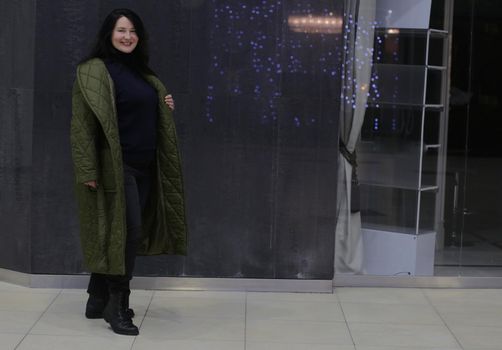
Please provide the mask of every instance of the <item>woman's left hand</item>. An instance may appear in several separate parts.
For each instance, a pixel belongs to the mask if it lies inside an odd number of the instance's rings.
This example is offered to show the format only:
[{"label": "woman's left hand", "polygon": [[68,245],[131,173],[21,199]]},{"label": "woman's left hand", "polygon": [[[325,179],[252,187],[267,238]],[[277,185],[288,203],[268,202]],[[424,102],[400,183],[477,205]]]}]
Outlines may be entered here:
[{"label": "woman's left hand", "polygon": [[165,102],[171,110],[174,110],[175,108],[174,101],[172,95],[168,94],[170,95],[166,95],[164,100]]}]

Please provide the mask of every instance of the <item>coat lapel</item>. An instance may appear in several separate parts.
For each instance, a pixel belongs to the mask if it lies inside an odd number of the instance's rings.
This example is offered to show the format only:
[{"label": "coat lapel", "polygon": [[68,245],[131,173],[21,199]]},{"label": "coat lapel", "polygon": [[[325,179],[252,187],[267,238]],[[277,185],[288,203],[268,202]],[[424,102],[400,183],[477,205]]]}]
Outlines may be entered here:
[{"label": "coat lapel", "polygon": [[98,119],[105,133],[106,137],[114,141],[119,142],[118,125],[116,114],[115,99],[115,95],[111,78],[108,73],[105,65],[103,61],[99,59],[92,59],[87,62],[80,65],[77,70],[77,79],[79,86],[86,101]]}]

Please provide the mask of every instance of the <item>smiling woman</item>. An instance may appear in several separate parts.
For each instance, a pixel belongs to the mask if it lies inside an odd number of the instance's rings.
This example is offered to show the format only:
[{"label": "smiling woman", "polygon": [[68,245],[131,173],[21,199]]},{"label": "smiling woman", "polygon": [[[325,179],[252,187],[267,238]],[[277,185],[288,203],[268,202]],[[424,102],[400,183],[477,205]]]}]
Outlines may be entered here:
[{"label": "smiling woman", "polygon": [[124,53],[129,53],[133,52],[137,45],[138,41],[138,37],[134,26],[132,22],[126,17],[122,17],[117,20],[112,36],[112,45],[118,50]]},{"label": "smiling woman", "polygon": [[148,64],[147,35],[140,17],[129,9],[118,9],[111,12],[105,19],[91,55],[77,67],[77,75],[73,90],[71,137],[73,162],[76,179],[76,195],[79,206],[81,240],[85,264],[91,272],[88,290],[89,296],[85,314],[87,318],[104,318],[117,334],[136,335],[140,332],[131,320],[135,313],[129,308],[130,282],[134,268],[136,255],[186,254],[186,226],[181,168],[173,117],[174,101]]}]

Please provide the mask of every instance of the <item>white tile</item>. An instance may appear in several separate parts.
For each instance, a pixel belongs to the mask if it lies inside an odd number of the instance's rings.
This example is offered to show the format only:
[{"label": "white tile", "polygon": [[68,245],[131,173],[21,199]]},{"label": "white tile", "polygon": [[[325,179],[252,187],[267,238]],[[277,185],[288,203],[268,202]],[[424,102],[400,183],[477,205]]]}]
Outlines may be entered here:
[{"label": "white tile", "polygon": [[340,301],[340,302],[365,303],[401,304],[424,305],[428,304],[428,301],[424,294],[420,289],[406,288],[336,288],[335,293]]},{"label": "white tile", "polygon": [[502,289],[426,289],[423,291],[432,304],[437,305],[453,304],[458,305],[496,305],[502,307]]},{"label": "white tile", "polygon": [[85,311],[85,306],[87,299],[87,293],[60,293],[54,301],[47,310],[47,312],[62,312],[78,314],[83,315]]},{"label": "white tile", "polygon": [[316,302],[337,303],[338,301],[337,297],[331,293],[289,293],[267,292],[247,292],[247,301],[289,301],[294,302],[298,301],[303,302]]},{"label": "white tile", "polygon": [[464,349],[470,349],[474,350],[485,349],[495,349],[499,350],[502,349],[502,329],[499,327],[481,327],[463,326],[455,325],[449,327]]},{"label": "white tile", "polygon": [[24,334],[3,333],[0,333],[0,346],[2,350],[14,350],[24,336]]},{"label": "white tile", "polygon": [[208,298],[204,297],[196,298],[186,298],[178,297],[174,298],[154,296],[150,304],[148,314],[151,317],[168,318],[174,315],[181,317],[216,318],[233,318],[244,319],[245,311],[245,300],[235,299],[226,300],[218,298]]},{"label": "white tile", "polygon": [[96,350],[129,350],[131,347],[135,337],[115,335],[107,337],[93,336],[80,336],[28,335],[22,342],[20,346],[15,350],[87,350],[91,349]]},{"label": "white tile", "polygon": [[323,322],[279,320],[248,320],[246,327],[246,341],[269,342],[311,343],[333,344],[346,345],[353,345],[346,323],[342,322]]},{"label": "white tile", "polygon": [[13,311],[0,311],[0,331],[7,333],[27,333],[29,330],[41,316],[42,312]]},{"label": "white tile", "polygon": [[0,292],[5,291],[7,291],[19,293],[34,293],[51,294],[55,294],[60,293],[61,289],[37,288],[33,288],[21,286],[4,282],[0,281]]},{"label": "white tile", "polygon": [[326,322],[346,322],[339,304],[335,302],[331,302],[325,303],[317,301],[305,302],[307,301],[287,301],[257,300],[247,301],[247,319],[270,320],[300,320]]},{"label": "white tile", "polygon": [[219,318],[212,319],[208,318],[188,317],[183,317],[173,313],[167,317],[163,315],[160,317],[150,317],[148,313],[141,326],[140,332],[142,336],[150,338],[162,338],[192,340],[219,340],[244,341],[244,319],[224,318]]},{"label": "white tile", "polygon": [[456,304],[444,304],[435,306],[441,316],[448,325],[487,326],[497,326],[502,328],[502,307],[498,306],[484,305],[480,304],[478,305],[468,304],[464,305]]},{"label": "white tile", "polygon": [[432,325],[437,324],[442,325],[443,322],[432,306],[428,305],[390,304],[350,303],[342,303],[342,308],[348,323],[385,323],[408,324],[428,324]]},{"label": "white tile", "polygon": [[246,350],[355,350],[355,347],[351,345],[342,345],[326,344],[304,343],[292,343],[270,342],[262,342],[248,341],[246,345]]},{"label": "white tile", "polygon": [[134,343],[132,350],[141,350],[164,349],[194,350],[244,350],[244,341],[224,341],[194,340],[184,340],[160,338],[148,338],[140,334]]},{"label": "white tile", "polygon": [[5,310],[18,311],[31,311],[35,312],[42,311],[46,310],[53,300],[56,298],[57,294],[31,293],[20,293],[9,291],[2,291],[0,294],[0,310],[5,311]]},{"label": "white tile", "polygon": [[349,323],[349,327],[357,349],[362,346],[399,347],[409,347],[419,345],[423,347],[434,347],[447,349],[451,348],[454,349],[459,347],[453,336],[445,326],[439,325],[410,325],[388,324]]},{"label": "white tile", "polygon": [[[108,324],[102,319],[98,319],[90,320],[85,318],[83,314],[65,313],[45,313],[30,332],[30,334],[53,335],[99,336],[109,336],[114,334]],[[135,319],[134,321],[136,325],[140,324],[141,319],[137,320]]]}]

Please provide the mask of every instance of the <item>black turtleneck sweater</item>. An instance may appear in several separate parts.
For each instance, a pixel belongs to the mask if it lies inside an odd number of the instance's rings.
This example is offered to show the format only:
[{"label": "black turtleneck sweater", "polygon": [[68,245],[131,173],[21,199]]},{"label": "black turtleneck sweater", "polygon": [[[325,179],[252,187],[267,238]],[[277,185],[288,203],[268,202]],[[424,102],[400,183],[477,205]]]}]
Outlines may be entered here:
[{"label": "black turtleneck sweater", "polygon": [[116,108],[117,113],[120,142],[122,149],[123,161],[127,164],[144,164],[149,162],[154,159],[155,153],[157,136],[158,98],[156,90],[148,83],[144,80],[140,74],[123,63],[117,60],[105,60],[106,67],[114,83]]}]

